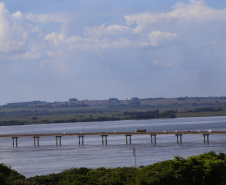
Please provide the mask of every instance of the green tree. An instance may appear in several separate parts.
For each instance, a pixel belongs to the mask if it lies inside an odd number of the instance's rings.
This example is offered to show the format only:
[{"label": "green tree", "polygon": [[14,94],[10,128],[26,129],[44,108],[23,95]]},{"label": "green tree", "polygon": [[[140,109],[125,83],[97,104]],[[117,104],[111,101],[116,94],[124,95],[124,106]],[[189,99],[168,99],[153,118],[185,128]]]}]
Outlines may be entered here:
[{"label": "green tree", "polygon": [[[221,184],[226,184],[226,165],[225,160],[219,159],[219,156],[212,152],[208,153],[190,157],[189,156],[187,160],[176,156],[174,160],[169,160],[157,163],[140,169],[137,175],[137,184],[144,185],[165,185],[163,184],[172,185],[198,185],[202,184],[206,185]],[[222,158],[222,153],[221,156]]]},{"label": "green tree", "polygon": [[3,185],[11,185],[15,184],[19,185],[23,185],[27,184],[26,179],[25,177],[14,170],[13,170],[9,167],[1,163],[0,166],[0,184]]}]

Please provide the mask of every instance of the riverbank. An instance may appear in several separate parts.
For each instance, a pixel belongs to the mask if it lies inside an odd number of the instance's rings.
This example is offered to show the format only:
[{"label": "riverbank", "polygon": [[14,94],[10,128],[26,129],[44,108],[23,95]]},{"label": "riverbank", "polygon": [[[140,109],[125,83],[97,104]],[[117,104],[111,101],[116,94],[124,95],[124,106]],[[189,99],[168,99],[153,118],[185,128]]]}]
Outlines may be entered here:
[{"label": "riverbank", "polygon": [[[185,111],[179,112],[176,110],[170,110],[162,112],[158,110],[153,111],[147,110],[149,111],[133,111],[131,112],[127,111],[117,115],[108,113],[108,114],[103,113],[93,114],[89,113],[89,116],[83,114],[82,116],[77,116],[77,114],[75,114],[71,117],[67,114],[58,116],[56,115],[46,116],[42,116],[36,115],[35,119],[24,117],[25,116],[14,118],[10,118],[3,120],[5,121],[0,121],[0,126],[24,125],[42,124],[63,123],[89,122],[111,121],[130,120],[154,119],[178,118],[183,117],[205,117],[222,116],[226,116],[226,110],[216,111],[209,111],[197,112]],[[41,117],[46,117],[42,119],[41,118]],[[72,118],[72,117],[76,117],[77,118]]]}]

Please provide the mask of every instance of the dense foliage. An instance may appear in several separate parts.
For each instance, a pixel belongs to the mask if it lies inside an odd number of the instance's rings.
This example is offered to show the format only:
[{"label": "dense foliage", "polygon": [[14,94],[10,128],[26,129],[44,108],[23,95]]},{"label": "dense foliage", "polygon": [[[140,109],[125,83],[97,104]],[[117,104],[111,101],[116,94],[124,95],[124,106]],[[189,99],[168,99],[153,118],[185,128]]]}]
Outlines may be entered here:
[{"label": "dense foliage", "polygon": [[143,167],[137,168],[127,167],[108,169],[101,167],[96,169],[80,168],[79,169],[75,168],[64,171],[58,174],[53,174],[41,176],[37,176],[26,179],[26,178],[10,168],[0,163],[0,184],[7,185],[18,184],[49,185],[118,185],[183,185],[226,185],[226,155],[222,153],[217,154],[212,151],[211,152],[189,157],[187,159],[177,156],[172,160],[167,160]]},{"label": "dense foliage", "polygon": [[27,179],[22,175],[17,172],[9,167],[1,163],[0,166],[0,184],[3,185],[15,185],[13,184],[21,185],[25,185],[23,184],[27,183]]}]

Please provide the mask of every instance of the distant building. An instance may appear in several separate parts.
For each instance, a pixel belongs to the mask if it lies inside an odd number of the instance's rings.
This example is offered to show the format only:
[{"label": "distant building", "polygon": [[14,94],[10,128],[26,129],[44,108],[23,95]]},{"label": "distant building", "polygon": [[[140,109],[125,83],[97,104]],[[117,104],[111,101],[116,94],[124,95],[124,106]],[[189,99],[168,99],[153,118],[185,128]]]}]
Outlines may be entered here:
[{"label": "distant building", "polygon": [[70,98],[69,101],[71,102],[78,101],[77,98]]}]

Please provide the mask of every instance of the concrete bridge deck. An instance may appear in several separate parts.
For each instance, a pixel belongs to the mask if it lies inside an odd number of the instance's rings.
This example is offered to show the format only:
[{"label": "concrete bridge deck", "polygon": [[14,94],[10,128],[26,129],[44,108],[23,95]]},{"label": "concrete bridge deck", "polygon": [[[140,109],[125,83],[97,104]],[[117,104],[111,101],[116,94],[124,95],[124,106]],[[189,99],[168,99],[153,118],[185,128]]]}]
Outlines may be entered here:
[{"label": "concrete bridge deck", "polygon": [[184,134],[191,134],[189,135],[196,134],[201,134],[199,135],[208,134],[226,134],[226,131],[150,131],[148,132],[91,132],[67,133],[50,133],[32,134],[0,134],[0,137],[34,137],[53,136],[89,136],[100,135],[98,136],[105,135],[167,135]]},{"label": "concrete bridge deck", "polygon": [[[151,136],[151,143],[156,143],[156,136],[159,135],[175,135],[177,138],[177,143],[182,143],[182,135],[193,135],[198,134],[203,136],[204,138],[204,144],[205,142],[209,143],[209,135],[212,134],[226,134],[226,131],[214,131],[208,130],[210,131],[158,131],[138,132],[90,132],[82,133],[84,132],[74,133],[51,133],[31,134],[4,134],[6,135],[1,134],[0,137],[11,137],[13,140],[13,147],[14,145],[18,145],[17,139],[21,137],[30,137],[34,138],[34,145],[38,145],[39,147],[39,138],[42,137],[48,137],[52,136],[56,138],[56,145],[61,145],[61,138],[64,136],[76,136],[79,138],[79,146],[81,143],[84,144],[84,136],[101,136],[102,138],[102,144],[107,144],[107,136],[114,135],[122,135],[126,136],[126,144],[130,143],[131,145],[131,136],[134,135],[147,135]],[[127,137],[129,137],[129,141],[128,142]],[[81,138],[82,141],[80,141]]]}]

